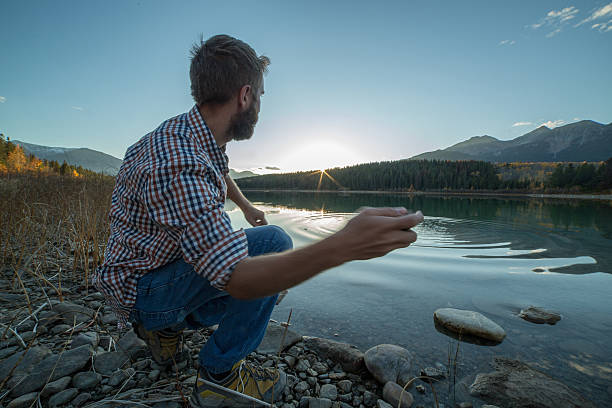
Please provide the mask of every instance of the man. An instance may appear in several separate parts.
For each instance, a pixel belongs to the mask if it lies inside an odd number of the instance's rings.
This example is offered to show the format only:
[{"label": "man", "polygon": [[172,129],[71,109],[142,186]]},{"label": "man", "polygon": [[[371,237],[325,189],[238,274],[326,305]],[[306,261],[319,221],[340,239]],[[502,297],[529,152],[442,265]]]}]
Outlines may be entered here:
[{"label": "man", "polygon": [[[261,342],[279,292],[296,285],[325,270],[352,260],[377,257],[415,242],[416,234],[410,229],[422,221],[422,214],[408,214],[404,208],[372,208],[363,210],[336,234],[304,248],[293,250],[290,237],[279,227],[267,225],[265,216],[246,199],[229,175],[225,146],[230,141],[248,139],[252,136],[260,108],[260,99],[264,92],[263,76],[269,63],[268,57],[257,55],[248,44],[226,35],[217,35],[193,47],[190,70],[191,90],[196,104],[189,112],[167,120],[128,149],[117,179],[110,212],[111,232],[104,263],[94,274],[94,284],[104,294],[120,318],[120,324],[132,323],[137,334],[147,342],[158,364],[169,364],[180,356],[183,327],[197,328],[220,324],[200,351],[198,376],[191,400],[193,407],[250,405],[249,397],[270,402],[281,395],[287,378],[282,371],[254,366],[243,359]],[[226,197],[237,203],[253,228],[234,231],[223,207]]]}]

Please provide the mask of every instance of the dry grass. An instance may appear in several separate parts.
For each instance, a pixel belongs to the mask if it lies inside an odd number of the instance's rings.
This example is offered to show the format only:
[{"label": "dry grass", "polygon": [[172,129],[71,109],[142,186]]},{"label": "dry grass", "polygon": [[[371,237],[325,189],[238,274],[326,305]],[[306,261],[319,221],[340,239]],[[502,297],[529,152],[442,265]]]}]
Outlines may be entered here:
[{"label": "dry grass", "polygon": [[88,287],[92,271],[102,262],[109,231],[108,214],[114,179],[107,176],[77,177],[33,174],[5,174],[0,177],[0,277],[10,281],[12,289],[22,291],[32,313],[27,287],[34,285],[52,290],[62,301],[62,282],[67,280]]}]

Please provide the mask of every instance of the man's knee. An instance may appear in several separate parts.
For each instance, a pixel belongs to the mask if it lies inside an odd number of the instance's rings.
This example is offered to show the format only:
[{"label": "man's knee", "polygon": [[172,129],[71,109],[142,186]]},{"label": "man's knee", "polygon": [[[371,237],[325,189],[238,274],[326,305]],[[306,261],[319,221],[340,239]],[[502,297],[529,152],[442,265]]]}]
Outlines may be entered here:
[{"label": "man's knee", "polygon": [[279,252],[285,251],[293,248],[293,242],[290,236],[280,227],[276,225],[269,225],[268,227],[274,231],[274,241],[277,247],[279,248],[278,251]]}]

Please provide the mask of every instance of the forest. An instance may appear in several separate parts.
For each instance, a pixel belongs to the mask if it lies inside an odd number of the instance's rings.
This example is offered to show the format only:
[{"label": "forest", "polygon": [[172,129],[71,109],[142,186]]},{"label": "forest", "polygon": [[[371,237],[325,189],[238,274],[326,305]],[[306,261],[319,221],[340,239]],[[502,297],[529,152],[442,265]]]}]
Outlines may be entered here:
[{"label": "forest", "polygon": [[254,189],[311,190],[430,191],[480,191],[555,192],[602,192],[612,189],[612,157],[605,162],[595,163],[496,163],[481,161],[406,160],[369,163],[325,170],[266,175],[239,179],[237,183],[241,188]]}]

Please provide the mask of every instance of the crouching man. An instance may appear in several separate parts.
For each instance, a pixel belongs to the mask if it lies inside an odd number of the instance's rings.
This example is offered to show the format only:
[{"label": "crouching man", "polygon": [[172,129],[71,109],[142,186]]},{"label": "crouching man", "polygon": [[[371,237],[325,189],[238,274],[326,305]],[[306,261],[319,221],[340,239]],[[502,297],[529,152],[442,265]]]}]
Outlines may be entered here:
[{"label": "crouching man", "polygon": [[[416,240],[416,234],[410,229],[422,221],[422,214],[408,214],[404,208],[371,208],[363,210],[334,235],[306,247],[292,251],[292,239],[279,227],[268,225],[263,212],[257,209],[245,198],[229,175],[225,146],[229,141],[250,139],[257,121],[264,89],[263,76],[269,63],[268,57],[260,56],[246,43],[225,35],[217,35],[193,47],[190,70],[191,91],[196,103],[190,111],[167,120],[128,149],[117,178],[110,210],[111,232],[103,264],[93,276],[93,283],[105,296],[119,317],[120,325],[132,324],[136,332],[148,345],[156,362],[163,365],[171,363],[182,356],[182,329],[220,325],[200,350],[198,378],[190,402],[195,407],[250,405],[249,397],[269,402],[281,396],[287,378],[282,371],[253,365],[244,359],[261,342],[279,292],[296,285],[328,269],[352,260],[379,257],[395,249],[408,246]],[[226,196],[238,205],[253,228],[234,230],[224,209]]]}]

